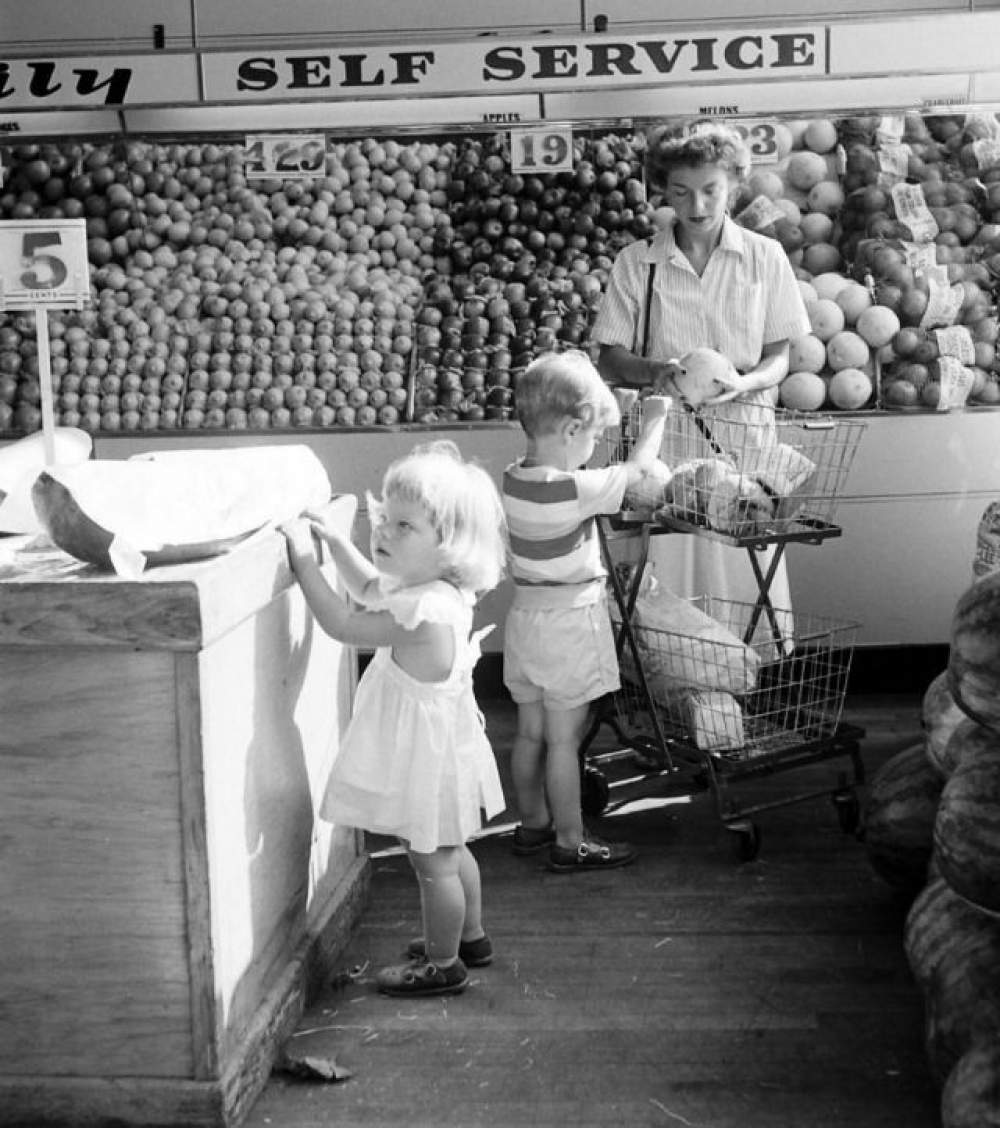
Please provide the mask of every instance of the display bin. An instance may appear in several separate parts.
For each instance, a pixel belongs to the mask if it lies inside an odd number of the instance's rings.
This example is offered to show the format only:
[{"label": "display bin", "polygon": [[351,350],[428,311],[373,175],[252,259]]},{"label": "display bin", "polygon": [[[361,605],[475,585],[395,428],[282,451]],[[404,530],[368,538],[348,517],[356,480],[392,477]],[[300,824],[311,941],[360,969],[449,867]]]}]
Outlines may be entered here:
[{"label": "display bin", "polygon": [[[19,536],[0,538],[0,816],[3,827],[0,999],[0,1125],[237,1125],[266,1081],[282,1042],[292,1032],[311,986],[338,954],[363,904],[369,873],[358,832],[324,823],[316,814],[331,759],[348,716],[355,679],[355,654],[317,629],[288,565],[284,537],[269,528],[215,559],[150,569],[137,580],[118,578]],[[354,498],[333,500],[333,517],[346,533],[354,520]]]}]

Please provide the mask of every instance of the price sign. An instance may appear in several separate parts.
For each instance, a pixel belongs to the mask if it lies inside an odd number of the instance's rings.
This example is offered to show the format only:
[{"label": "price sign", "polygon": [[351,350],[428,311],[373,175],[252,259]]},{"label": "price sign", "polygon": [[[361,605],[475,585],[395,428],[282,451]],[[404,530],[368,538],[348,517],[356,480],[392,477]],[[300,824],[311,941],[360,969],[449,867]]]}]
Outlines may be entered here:
[{"label": "price sign", "polygon": [[573,171],[574,165],[573,133],[571,128],[550,127],[545,129],[510,130],[511,172],[521,174],[525,173],[534,174]]},{"label": "price sign", "polygon": [[749,148],[752,162],[756,164],[776,163],[780,158],[776,121],[741,121],[728,123],[740,133]]},{"label": "price sign", "polygon": [[298,135],[261,134],[247,136],[244,151],[244,171],[247,179],[279,178],[284,179],[306,178],[321,175],[325,172],[326,140],[324,135]]},{"label": "price sign", "polygon": [[84,219],[46,220],[25,220],[0,221],[0,309],[81,308],[89,296],[89,264],[87,254],[86,228]]}]

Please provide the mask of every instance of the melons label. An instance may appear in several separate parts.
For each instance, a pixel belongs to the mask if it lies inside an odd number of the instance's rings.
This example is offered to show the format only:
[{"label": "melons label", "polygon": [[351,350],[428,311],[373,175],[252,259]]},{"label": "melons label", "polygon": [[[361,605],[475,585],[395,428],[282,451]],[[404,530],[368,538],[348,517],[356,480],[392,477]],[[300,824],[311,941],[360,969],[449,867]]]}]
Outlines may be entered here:
[{"label": "melons label", "polygon": [[737,222],[748,229],[759,231],[774,224],[778,220],[784,218],[785,214],[767,195],[759,195],[735,217]]},{"label": "melons label", "polygon": [[953,325],[948,327],[933,330],[933,334],[937,342],[940,356],[956,357],[963,365],[972,365],[975,361],[975,347],[971,333],[967,327],[960,325]]},{"label": "melons label", "polygon": [[927,306],[918,326],[925,329],[941,326],[952,326],[956,320],[965,295],[964,288],[959,284],[943,284],[932,275],[929,279],[929,294]]},{"label": "melons label", "polygon": [[973,382],[973,374],[958,358],[951,356],[941,356],[938,361],[940,374],[940,395],[936,410],[941,413],[964,405],[966,401]]},{"label": "melons label", "polygon": [[899,183],[893,186],[891,192],[897,220],[908,229],[911,239],[917,242],[927,242],[934,239],[939,232],[939,227],[928,207],[920,184]]}]

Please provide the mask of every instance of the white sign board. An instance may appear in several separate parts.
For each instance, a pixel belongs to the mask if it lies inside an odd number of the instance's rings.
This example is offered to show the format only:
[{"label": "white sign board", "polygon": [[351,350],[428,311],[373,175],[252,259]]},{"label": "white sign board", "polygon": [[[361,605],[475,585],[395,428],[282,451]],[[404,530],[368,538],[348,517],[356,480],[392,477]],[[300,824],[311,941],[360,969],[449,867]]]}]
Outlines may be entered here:
[{"label": "white sign board", "polygon": [[0,221],[0,310],[81,307],[89,297],[89,264],[87,254],[86,226],[84,219],[24,220]]}]

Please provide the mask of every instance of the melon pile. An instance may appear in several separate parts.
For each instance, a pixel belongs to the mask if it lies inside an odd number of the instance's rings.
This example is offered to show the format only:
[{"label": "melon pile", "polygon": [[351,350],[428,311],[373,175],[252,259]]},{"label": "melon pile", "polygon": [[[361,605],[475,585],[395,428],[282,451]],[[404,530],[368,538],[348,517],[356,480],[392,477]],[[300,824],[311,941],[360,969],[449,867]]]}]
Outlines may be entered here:
[{"label": "melon pile", "polygon": [[948,667],[933,680],[924,695],[922,713],[925,740],[890,757],[873,778],[864,818],[865,843],[872,866],[883,879],[913,900],[906,921],[904,941],[907,958],[925,1001],[925,1046],[933,1076],[942,1089],[943,1128],[969,1128],[1000,1123],[1000,769],[1000,571],[979,578],[959,599],[954,615]]}]

